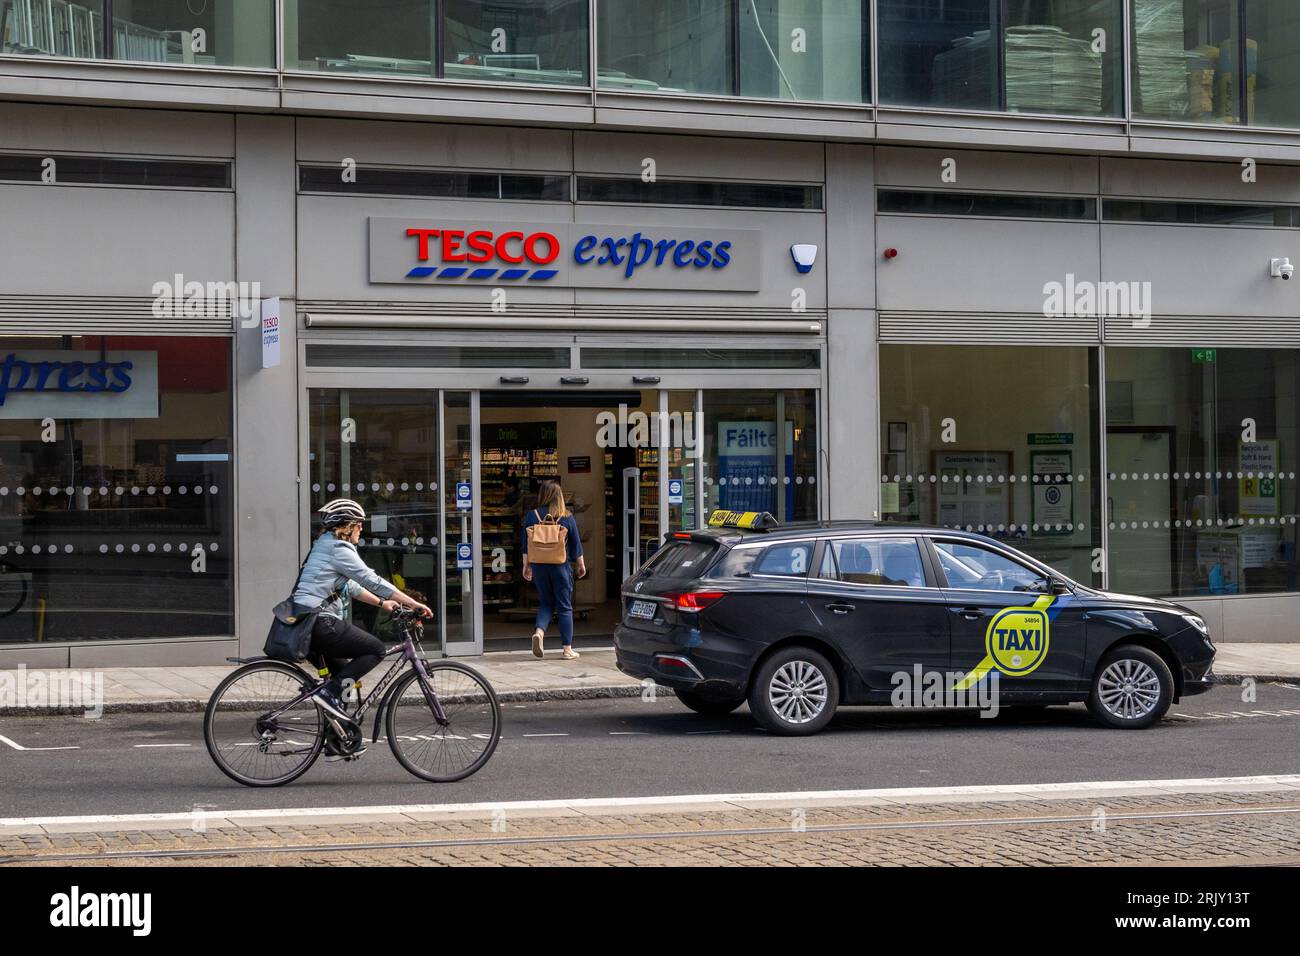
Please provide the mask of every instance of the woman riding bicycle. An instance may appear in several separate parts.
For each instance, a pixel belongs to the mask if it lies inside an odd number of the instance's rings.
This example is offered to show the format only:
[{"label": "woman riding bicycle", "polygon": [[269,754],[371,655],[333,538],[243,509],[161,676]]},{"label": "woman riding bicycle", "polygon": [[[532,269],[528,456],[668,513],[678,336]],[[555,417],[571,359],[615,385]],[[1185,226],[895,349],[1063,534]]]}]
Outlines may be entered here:
[{"label": "woman riding bicycle", "polygon": [[300,613],[308,613],[319,608],[312,634],[310,653],[324,656],[332,675],[311,698],[319,707],[339,718],[350,720],[341,698],[344,680],[357,681],[382,660],[386,648],[381,640],[343,619],[350,600],[379,606],[391,612],[401,605],[419,610],[424,618],[432,618],[432,609],[402,592],[377,574],[362,561],[356,549],[366,515],[358,502],[342,498],[330,501],[319,509],[324,529],[309,553],[292,596],[293,602]]}]

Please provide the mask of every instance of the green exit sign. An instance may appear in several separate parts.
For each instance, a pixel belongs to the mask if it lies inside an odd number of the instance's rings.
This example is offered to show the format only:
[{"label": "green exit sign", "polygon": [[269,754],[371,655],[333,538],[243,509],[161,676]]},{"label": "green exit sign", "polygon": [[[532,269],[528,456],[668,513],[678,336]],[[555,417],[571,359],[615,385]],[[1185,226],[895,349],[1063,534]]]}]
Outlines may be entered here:
[{"label": "green exit sign", "polygon": [[1193,364],[1202,364],[1213,363],[1216,361],[1217,353],[1217,349],[1193,349],[1192,354]]}]

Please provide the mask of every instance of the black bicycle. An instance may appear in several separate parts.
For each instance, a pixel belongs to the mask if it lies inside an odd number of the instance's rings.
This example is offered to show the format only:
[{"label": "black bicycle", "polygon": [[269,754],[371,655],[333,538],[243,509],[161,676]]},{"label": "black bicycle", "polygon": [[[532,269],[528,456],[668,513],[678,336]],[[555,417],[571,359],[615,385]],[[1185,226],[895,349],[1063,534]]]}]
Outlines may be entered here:
[{"label": "black bicycle", "polygon": [[469,776],[487,764],[501,737],[501,710],[491,683],[474,669],[457,661],[427,661],[421,656],[420,639],[423,628],[416,610],[400,607],[392,616],[403,638],[385,657],[399,656],[363,701],[356,692],[350,721],[343,721],[316,706],[310,699],[329,674],[312,675],[299,666],[265,658],[229,660],[243,665],[224,679],[214,692],[205,711],[204,735],[209,754],[223,773],[243,785],[261,787],[285,785],[305,773],[324,750],[329,756],[357,760],[365,746],[362,727],[368,710],[378,701],[371,740],[379,743],[381,718],[394,756],[405,769],[428,782],[452,782]]}]

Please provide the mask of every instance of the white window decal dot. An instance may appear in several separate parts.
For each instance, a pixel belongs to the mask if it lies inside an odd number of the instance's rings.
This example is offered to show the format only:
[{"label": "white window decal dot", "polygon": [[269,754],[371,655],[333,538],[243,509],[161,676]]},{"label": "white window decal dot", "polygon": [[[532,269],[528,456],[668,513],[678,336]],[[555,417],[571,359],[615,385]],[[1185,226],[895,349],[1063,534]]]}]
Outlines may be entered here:
[{"label": "white window decal dot", "polygon": [[38,486],[32,489],[32,495],[38,496],[43,493],[43,489]]},{"label": "white window decal dot", "polygon": [[219,543],[215,542],[211,542],[208,549],[211,552],[216,552],[219,548]]},{"label": "white window decal dot", "polygon": [[172,492],[171,486],[163,486],[162,491],[164,495],[170,495]]},{"label": "white window decal dot", "polygon": [[188,492],[188,488],[182,485],[177,488],[179,495],[186,495]]},{"label": "white window decal dot", "polygon": [[320,483],[312,483],[312,492],[319,492],[321,488]]},{"label": "white window decal dot", "polygon": [[141,489],[137,486],[132,486],[131,491],[132,495],[138,496]]},{"label": "white window decal dot", "polygon": [[151,553],[155,552],[157,547],[155,543],[149,543],[146,548],[147,552]]},{"label": "white window decal dot", "polygon": [[100,553],[108,553],[108,544],[100,544],[98,549]]},{"label": "white window decal dot", "polygon": [[74,552],[74,546],[70,544],[64,546],[64,553],[70,554]]},{"label": "white window decal dot", "polygon": [[409,484],[406,482],[401,482],[400,489],[404,492],[409,490]]},{"label": "white window decal dot", "polygon": [[415,482],[415,491],[423,491],[423,482]]},{"label": "white window decal dot", "polygon": [[140,545],[137,543],[133,543],[131,546],[132,553],[139,553],[140,549]]},{"label": "white window decal dot", "polygon": [[172,551],[172,547],[171,543],[165,543],[163,546],[164,553],[169,553]]}]

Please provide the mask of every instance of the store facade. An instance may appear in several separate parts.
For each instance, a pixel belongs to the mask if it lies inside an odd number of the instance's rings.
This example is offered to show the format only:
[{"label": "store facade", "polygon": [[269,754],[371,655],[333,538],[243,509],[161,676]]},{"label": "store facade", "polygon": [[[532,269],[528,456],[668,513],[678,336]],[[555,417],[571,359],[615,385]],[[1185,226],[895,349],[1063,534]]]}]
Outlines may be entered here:
[{"label": "store facade", "polygon": [[[793,521],[826,514],[826,266],[815,255],[803,273],[790,248],[825,249],[824,175],[820,148],[796,150],[763,192],[731,177],[734,208],[698,207],[698,193],[716,187],[726,155],[677,152],[677,144],[535,131],[482,134],[470,127],[392,128],[355,183],[325,182],[326,157],[363,151],[369,144],[344,125],[320,121],[299,127],[299,263],[298,331],[300,459],[307,462],[297,507],[306,515],[340,493],[357,497],[372,516],[361,550],[366,561],[439,607],[440,638],[447,653],[476,653],[529,633],[535,597],[520,575],[521,520],[547,477],[562,481],[579,522],[589,575],[576,586],[577,634],[608,635],[617,617],[619,583],[655,550],[667,532],[695,526],[716,507],[762,508]],[[422,198],[416,156],[428,171],[446,169],[429,150],[455,153],[472,185],[449,184],[456,198]],[[681,185],[678,206],[646,200],[640,173],[647,144]],[[386,174],[400,167],[405,195],[392,196]],[[516,155],[528,149],[518,166],[501,167],[502,154]],[[473,188],[516,199],[476,199]]]},{"label": "store facade", "polygon": [[[439,608],[436,645],[451,655],[491,650],[528,631],[529,589],[518,580],[518,520],[541,478],[560,477],[578,510],[590,575],[579,586],[580,634],[608,634],[616,585],[671,531],[696,525],[715,507],[770,510],[784,520],[860,519],[967,527],[1005,540],[1098,587],[1178,598],[1200,609],[1220,640],[1288,640],[1300,600],[1296,569],[1299,286],[1269,274],[1273,258],[1300,261],[1300,177],[1293,166],[1262,161],[1248,184],[1239,163],[650,133],[6,104],[0,235],[8,264],[0,294],[0,594],[0,663],[59,666],[213,663],[261,649],[267,611],[290,585],[321,502],[346,493],[370,511],[364,558]],[[257,318],[229,300],[187,312],[184,285],[193,279],[279,303],[279,360],[266,353]],[[91,163],[56,184],[14,179],[46,155]]]}]

